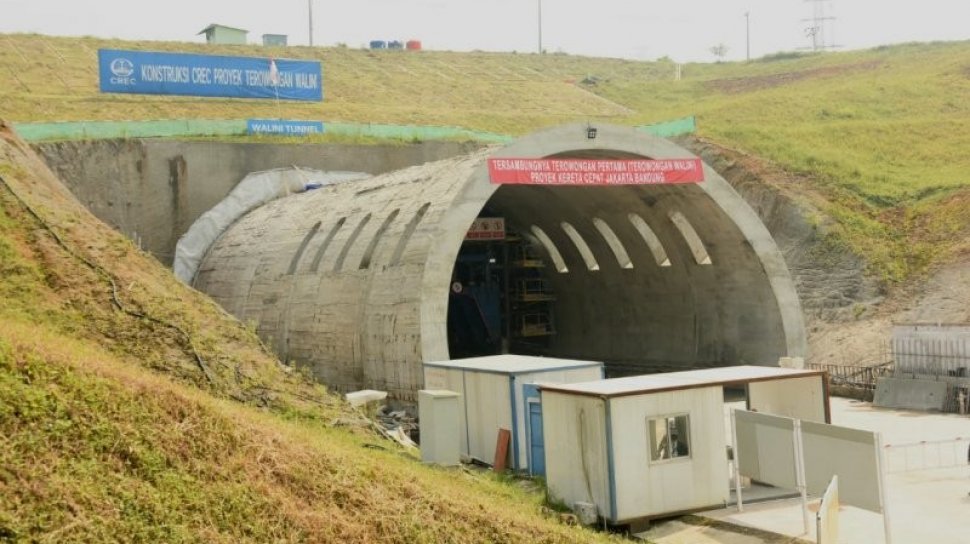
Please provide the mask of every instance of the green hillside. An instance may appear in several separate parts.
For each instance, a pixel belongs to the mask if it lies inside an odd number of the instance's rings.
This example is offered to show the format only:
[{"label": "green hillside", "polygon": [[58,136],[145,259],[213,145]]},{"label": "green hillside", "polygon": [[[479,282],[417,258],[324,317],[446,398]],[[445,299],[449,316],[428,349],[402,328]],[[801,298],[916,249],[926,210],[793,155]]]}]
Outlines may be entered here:
[{"label": "green hillside", "polygon": [[485,473],[430,468],[379,435],[336,398],[268,354],[252,333],[204,296],[180,284],[168,270],[87,212],[31,151],[0,124],[0,542],[402,542],[591,542],[608,540],[607,536],[564,525],[541,509],[542,495]]},{"label": "green hillside", "polygon": [[[594,542],[608,537],[561,524],[542,512],[540,495],[486,474],[428,468],[363,426],[339,427],[334,421],[361,421],[335,398],[268,354],[253,334],[203,296],[179,284],[168,271],[82,208],[25,144],[0,127],[0,541],[393,542]],[[278,116],[348,122],[447,125],[514,135],[573,120],[639,125],[692,114],[698,117],[700,137],[783,169],[785,178],[767,180],[818,212],[814,218],[832,244],[846,245],[868,258],[874,272],[891,281],[904,280],[970,250],[970,42],[904,45],[864,51],[805,56],[781,55],[748,63],[687,64],[676,82],[671,61],[642,62],[557,55],[382,51],[324,48],[210,47],[198,44],[129,42],[0,34],[0,119],[17,122],[65,120],[226,119]],[[324,62],[326,102],[277,105],[273,102],[98,94],[95,52],[102,47],[320,59]]]},{"label": "green hillside", "polygon": [[[0,71],[11,75],[0,91],[0,117],[15,121],[160,119],[175,118],[237,119],[258,116],[318,119],[335,122],[447,125],[514,135],[569,121],[605,121],[623,124],[645,124],[695,113],[700,137],[759,156],[808,181],[788,187],[811,202],[822,214],[818,219],[833,244],[844,244],[868,258],[875,273],[888,280],[902,280],[967,250],[964,235],[970,231],[970,214],[963,213],[970,173],[970,42],[914,44],[818,55],[781,54],[746,63],[687,64],[679,81],[674,81],[675,65],[669,61],[646,62],[537,54],[374,51],[340,48],[230,46],[161,42],[130,42],[23,35],[0,35]],[[96,51],[104,47],[320,59],[324,64],[326,101],[319,103],[285,103],[279,111],[273,101],[102,95],[97,90]]]}]

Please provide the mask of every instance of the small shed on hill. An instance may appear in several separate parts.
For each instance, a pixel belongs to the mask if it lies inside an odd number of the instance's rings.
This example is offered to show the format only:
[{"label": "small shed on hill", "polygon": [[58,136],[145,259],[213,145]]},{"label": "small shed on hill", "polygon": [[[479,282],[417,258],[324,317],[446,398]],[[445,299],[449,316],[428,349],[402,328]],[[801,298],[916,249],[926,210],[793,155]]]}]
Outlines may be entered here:
[{"label": "small shed on hill", "polygon": [[728,440],[724,398],[724,387],[745,387],[749,410],[825,423],[830,422],[827,382],[824,372],[771,367],[739,366],[629,377],[572,384],[544,384],[540,386],[545,449],[556,454],[546,456],[546,478],[550,496],[572,505],[578,502],[595,504],[601,517],[616,525],[725,505],[730,496]]},{"label": "small shed on hill", "polygon": [[288,42],[288,35],[280,34],[262,34],[262,42],[264,46],[287,46]]},{"label": "small shed on hill", "polygon": [[248,32],[247,30],[216,24],[210,24],[197,34],[205,34],[207,43],[212,44],[232,44],[243,45],[247,43],[247,38]]},{"label": "small shed on hill", "polygon": [[425,388],[454,391],[460,394],[459,435],[462,455],[491,464],[494,459],[498,430],[503,428],[511,431],[512,439],[509,450],[511,459],[508,466],[517,470],[529,469],[535,473],[543,473],[541,466],[533,466],[532,459],[539,465],[545,460],[541,437],[542,412],[539,403],[538,383],[574,383],[601,379],[603,375],[603,364],[598,362],[517,355],[499,355],[424,363]]}]

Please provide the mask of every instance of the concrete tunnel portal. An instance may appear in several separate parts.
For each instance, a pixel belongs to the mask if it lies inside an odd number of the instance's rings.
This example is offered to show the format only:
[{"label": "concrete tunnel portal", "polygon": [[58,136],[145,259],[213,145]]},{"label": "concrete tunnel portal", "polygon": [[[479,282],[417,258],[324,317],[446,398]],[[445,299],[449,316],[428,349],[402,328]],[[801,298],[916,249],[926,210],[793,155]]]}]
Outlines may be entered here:
[{"label": "concrete tunnel portal", "polygon": [[[681,158],[693,155],[670,142],[626,128],[599,125],[596,139],[589,139],[586,124],[558,127],[527,136],[509,145],[282,198],[251,211],[226,230],[208,250],[193,283],[245,322],[255,322],[259,334],[285,360],[308,366],[319,379],[337,392],[369,387],[388,391],[397,400],[412,401],[423,384],[423,362],[505,352],[604,361],[610,376],[738,364],[776,365],[781,356],[805,356],[805,336],[799,302],[784,259],[755,213],[718,173],[705,166],[705,181],[697,184],[594,187],[491,185],[486,165],[488,157],[559,158]],[[504,224],[504,237],[468,239],[473,222],[480,231]]]}]

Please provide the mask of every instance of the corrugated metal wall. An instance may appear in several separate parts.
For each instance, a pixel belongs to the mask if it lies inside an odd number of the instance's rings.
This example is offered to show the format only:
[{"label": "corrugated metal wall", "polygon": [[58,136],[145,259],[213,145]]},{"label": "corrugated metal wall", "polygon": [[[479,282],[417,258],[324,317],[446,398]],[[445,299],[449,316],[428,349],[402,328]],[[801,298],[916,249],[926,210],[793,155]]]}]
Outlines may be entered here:
[{"label": "corrugated metal wall", "polygon": [[892,353],[895,364],[895,375],[899,377],[907,376],[960,377],[970,377],[970,325],[931,325],[914,324],[894,326],[892,341]]}]

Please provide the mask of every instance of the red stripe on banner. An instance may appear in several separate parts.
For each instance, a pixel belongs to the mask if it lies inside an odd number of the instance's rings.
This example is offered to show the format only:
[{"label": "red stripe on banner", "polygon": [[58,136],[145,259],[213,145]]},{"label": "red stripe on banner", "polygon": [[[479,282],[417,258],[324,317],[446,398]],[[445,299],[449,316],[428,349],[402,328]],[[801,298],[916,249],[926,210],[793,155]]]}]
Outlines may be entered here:
[{"label": "red stripe on banner", "polygon": [[490,181],[494,184],[553,185],[638,185],[695,183],[704,181],[703,162],[699,159],[620,160],[552,159],[493,158],[488,161]]}]

